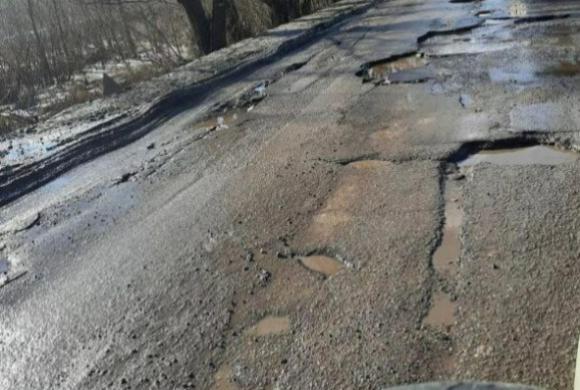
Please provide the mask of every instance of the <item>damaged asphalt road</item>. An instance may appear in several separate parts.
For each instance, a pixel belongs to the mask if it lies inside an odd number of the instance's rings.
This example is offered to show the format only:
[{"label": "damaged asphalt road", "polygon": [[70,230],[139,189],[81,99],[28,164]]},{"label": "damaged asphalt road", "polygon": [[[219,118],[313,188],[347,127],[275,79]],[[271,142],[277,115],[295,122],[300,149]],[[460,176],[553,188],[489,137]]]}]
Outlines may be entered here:
[{"label": "damaged asphalt road", "polygon": [[162,121],[128,145],[84,163],[3,206],[0,212],[0,389],[375,389],[416,382],[473,380],[518,383],[552,389],[571,389],[579,321],[580,262],[580,184],[578,92],[580,6],[572,1],[490,0],[467,2],[393,0],[383,2],[336,25],[303,46],[222,86],[212,98]]}]

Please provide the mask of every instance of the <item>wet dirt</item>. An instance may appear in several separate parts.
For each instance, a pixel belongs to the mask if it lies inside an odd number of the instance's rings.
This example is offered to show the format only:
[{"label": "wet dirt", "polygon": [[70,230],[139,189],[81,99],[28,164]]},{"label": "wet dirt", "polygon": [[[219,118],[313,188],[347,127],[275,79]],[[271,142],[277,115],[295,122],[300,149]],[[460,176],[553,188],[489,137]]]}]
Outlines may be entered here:
[{"label": "wet dirt", "polygon": [[549,67],[538,73],[541,75],[546,75],[560,77],[574,77],[580,74],[580,64],[576,62],[562,61],[557,65]]},{"label": "wet dirt", "polygon": [[456,304],[452,302],[448,294],[441,292],[436,292],[431,299],[431,307],[427,316],[424,321],[424,324],[439,328],[446,328],[454,325]]},{"label": "wet dirt", "polygon": [[214,383],[213,390],[234,390],[238,388],[233,381],[233,376],[231,367],[228,365],[224,365],[214,374]]},{"label": "wet dirt", "polygon": [[468,167],[483,163],[488,163],[496,165],[558,165],[573,162],[579,160],[579,155],[573,152],[561,150],[551,146],[538,145],[528,147],[508,149],[484,150],[470,156],[457,164],[461,167]]},{"label": "wet dirt", "polygon": [[285,334],[289,332],[290,328],[290,318],[287,316],[267,316],[252,327],[247,331],[247,335],[258,336],[277,335],[281,334]]},{"label": "wet dirt", "polygon": [[341,262],[331,257],[320,255],[314,255],[312,256],[301,257],[300,261],[302,265],[311,270],[329,277],[337,274],[344,266]]}]

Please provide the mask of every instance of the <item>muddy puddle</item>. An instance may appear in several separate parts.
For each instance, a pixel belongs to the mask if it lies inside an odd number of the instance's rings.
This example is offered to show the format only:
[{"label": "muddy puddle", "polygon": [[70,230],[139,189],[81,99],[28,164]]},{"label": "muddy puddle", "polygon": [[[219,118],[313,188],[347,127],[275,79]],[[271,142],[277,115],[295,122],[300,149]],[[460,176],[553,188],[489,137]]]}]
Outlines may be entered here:
[{"label": "muddy puddle", "polygon": [[302,265],[309,269],[313,271],[324,275],[328,277],[332,276],[338,273],[344,266],[341,262],[331,257],[320,255],[310,256],[302,257],[299,259]]},{"label": "muddy puddle", "polygon": [[441,292],[435,292],[431,299],[431,307],[427,316],[424,321],[425,324],[435,327],[442,328],[446,328],[453,325],[455,317],[456,304],[452,302],[448,294]]},{"label": "muddy puddle", "polygon": [[435,270],[439,275],[452,276],[456,271],[459,260],[461,250],[460,233],[460,229],[463,219],[463,213],[460,186],[455,182],[448,179],[444,195],[445,207],[445,217],[442,240],[439,246],[436,250],[433,256],[433,265]]},{"label": "muddy puddle", "polygon": [[431,77],[430,71],[427,66],[428,62],[426,58],[421,54],[411,54],[397,59],[374,63],[368,68],[364,77],[365,81],[369,81],[373,80],[378,82],[391,83],[419,82]]},{"label": "muddy puddle", "polygon": [[461,167],[468,167],[483,163],[488,163],[496,165],[558,165],[573,162],[578,160],[580,155],[574,152],[561,150],[551,146],[538,145],[528,147],[509,149],[484,150],[470,156],[457,164]]},{"label": "muddy puddle", "polygon": [[281,334],[285,334],[289,332],[290,328],[290,318],[287,316],[267,316],[252,327],[246,332],[248,335],[257,336],[277,335]]},{"label": "muddy puddle", "polygon": [[[461,252],[460,230],[463,219],[463,204],[461,184],[459,180],[463,175],[459,172],[455,172],[449,174],[446,178],[444,192],[444,222],[441,241],[433,254],[432,263],[438,281],[445,280],[452,284],[458,268]],[[427,315],[422,322],[426,325],[446,329],[454,324],[454,313],[456,304],[452,300],[449,294],[442,291],[439,286],[439,290],[433,293],[431,297],[431,306]]]}]

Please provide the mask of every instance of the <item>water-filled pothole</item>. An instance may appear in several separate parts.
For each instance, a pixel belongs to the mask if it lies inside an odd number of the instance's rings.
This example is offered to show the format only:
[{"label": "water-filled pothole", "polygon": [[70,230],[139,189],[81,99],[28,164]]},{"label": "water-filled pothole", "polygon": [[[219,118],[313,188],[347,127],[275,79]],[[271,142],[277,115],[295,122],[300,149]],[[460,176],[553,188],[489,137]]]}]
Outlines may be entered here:
[{"label": "water-filled pothole", "polygon": [[331,257],[320,255],[313,255],[311,256],[300,257],[300,262],[307,268],[315,272],[320,273],[326,276],[332,276],[338,273],[344,266],[341,262]]},{"label": "water-filled pothole", "polygon": [[432,72],[427,66],[428,62],[422,53],[414,53],[393,57],[382,61],[378,61],[367,64],[364,69],[358,76],[362,76],[364,81],[374,81],[380,83],[407,83],[420,82],[432,77]]},{"label": "water-filled pothole", "polygon": [[562,150],[551,146],[539,145],[517,148],[512,148],[489,150],[483,150],[477,153],[471,155],[457,163],[461,167],[468,167],[483,163],[490,163],[496,165],[556,165],[573,162],[579,160],[579,155],[574,152]]},{"label": "water-filled pothole", "polygon": [[431,298],[431,307],[429,312],[424,321],[425,324],[436,327],[446,328],[454,324],[454,315],[456,304],[452,302],[448,294],[441,292],[435,292]]},{"label": "water-filled pothole", "polygon": [[443,236],[440,244],[434,253],[433,258],[433,266],[436,272],[441,275],[450,276],[455,272],[460,255],[461,245],[459,236],[459,232],[463,217],[463,210],[461,204],[461,192],[458,184],[454,181],[448,180],[445,190],[444,199],[445,203]]},{"label": "water-filled pothole", "polygon": [[284,334],[289,332],[290,326],[290,320],[288,316],[267,316],[260,321],[255,325],[249,329],[248,328],[247,334],[255,336],[263,336],[280,334]]},{"label": "water-filled pothole", "polygon": [[[441,242],[433,254],[432,263],[438,281],[443,280],[451,281],[456,273],[461,252],[460,229],[463,219],[463,212],[460,183],[446,176],[444,191],[444,222]],[[450,295],[442,291],[432,292],[431,299],[431,306],[428,313],[422,322],[426,325],[445,329],[453,325],[454,319],[455,303],[452,302]],[[456,172],[457,177],[458,179],[460,174]]]}]

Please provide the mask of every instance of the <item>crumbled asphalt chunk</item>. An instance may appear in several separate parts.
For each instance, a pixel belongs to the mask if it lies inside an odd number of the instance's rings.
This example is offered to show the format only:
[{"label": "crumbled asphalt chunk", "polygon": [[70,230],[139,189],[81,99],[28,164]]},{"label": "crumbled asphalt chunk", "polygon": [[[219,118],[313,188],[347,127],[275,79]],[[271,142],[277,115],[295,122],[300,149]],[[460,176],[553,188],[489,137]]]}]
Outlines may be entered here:
[{"label": "crumbled asphalt chunk", "polygon": [[127,172],[118,177],[114,182],[115,185],[121,184],[129,181],[132,177],[136,175],[136,172]]},{"label": "crumbled asphalt chunk", "polygon": [[9,278],[7,274],[5,273],[0,273],[0,287],[2,287],[6,285],[9,281]]},{"label": "crumbled asphalt chunk", "polygon": [[461,94],[463,95],[460,95],[459,100],[460,103],[463,108],[467,108],[471,106],[473,102],[473,100],[470,95],[465,94]]},{"label": "crumbled asphalt chunk", "polygon": [[0,226],[0,234],[11,233],[16,233],[27,230],[33,227],[39,223],[41,218],[41,212],[33,212],[22,216],[20,216],[11,220],[4,225]]},{"label": "crumbled asphalt chunk", "polygon": [[261,269],[258,275],[258,281],[260,286],[262,287],[266,287],[270,282],[272,275],[270,272],[264,269]]}]

